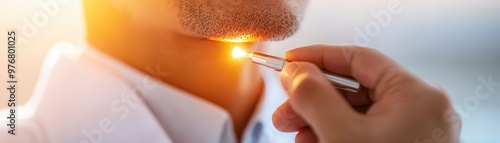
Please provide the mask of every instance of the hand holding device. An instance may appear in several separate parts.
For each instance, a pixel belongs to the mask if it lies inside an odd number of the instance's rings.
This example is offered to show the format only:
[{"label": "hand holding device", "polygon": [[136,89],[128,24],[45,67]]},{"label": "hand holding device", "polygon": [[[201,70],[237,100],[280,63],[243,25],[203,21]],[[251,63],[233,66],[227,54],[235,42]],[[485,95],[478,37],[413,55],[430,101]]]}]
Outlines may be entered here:
[{"label": "hand holding device", "polygon": [[[443,91],[425,82],[414,76],[376,50],[352,46],[336,46],[317,45],[295,49],[288,52],[286,58],[293,61],[302,61],[300,62],[290,62],[281,72],[280,77],[283,87],[289,95],[289,99],[276,110],[273,116],[273,123],[278,130],[288,132],[298,131],[295,141],[300,143],[309,142],[355,142],[372,143],[381,142],[388,143],[413,142],[417,143],[424,142],[437,142],[452,143],[457,142],[460,131],[461,122],[460,118],[452,108],[450,101]],[[366,111],[356,112],[352,106],[370,104],[363,96],[350,96],[342,97],[338,90],[332,87],[320,69],[352,77],[369,89],[371,99],[373,103]]]}]

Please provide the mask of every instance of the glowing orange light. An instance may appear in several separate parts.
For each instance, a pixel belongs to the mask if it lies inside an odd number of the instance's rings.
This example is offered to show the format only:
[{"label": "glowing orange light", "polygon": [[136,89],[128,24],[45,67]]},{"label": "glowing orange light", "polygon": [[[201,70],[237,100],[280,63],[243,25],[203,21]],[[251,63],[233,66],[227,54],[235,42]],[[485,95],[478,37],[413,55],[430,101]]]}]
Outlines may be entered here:
[{"label": "glowing orange light", "polygon": [[233,58],[239,58],[243,57],[247,58],[251,57],[252,54],[250,53],[248,53],[241,49],[237,46],[235,46],[232,51],[232,54]]},{"label": "glowing orange light", "polygon": [[251,35],[239,35],[234,37],[222,39],[222,41],[227,42],[239,43],[244,42],[254,41],[254,40]]}]

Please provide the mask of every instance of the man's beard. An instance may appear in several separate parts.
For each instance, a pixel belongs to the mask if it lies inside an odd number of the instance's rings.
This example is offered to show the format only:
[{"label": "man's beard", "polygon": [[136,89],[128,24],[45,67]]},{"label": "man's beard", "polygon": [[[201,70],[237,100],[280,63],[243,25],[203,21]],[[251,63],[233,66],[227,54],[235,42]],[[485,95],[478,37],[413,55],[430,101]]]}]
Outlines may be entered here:
[{"label": "man's beard", "polygon": [[178,18],[179,17],[181,26],[186,30],[192,32],[200,37],[218,41],[239,42],[272,41],[282,40],[294,34],[298,29],[302,16],[303,10],[297,6],[291,5],[279,0],[248,0],[237,2],[233,1],[228,3],[216,2],[210,0],[206,1],[190,0],[180,0],[177,6],[179,10]]}]

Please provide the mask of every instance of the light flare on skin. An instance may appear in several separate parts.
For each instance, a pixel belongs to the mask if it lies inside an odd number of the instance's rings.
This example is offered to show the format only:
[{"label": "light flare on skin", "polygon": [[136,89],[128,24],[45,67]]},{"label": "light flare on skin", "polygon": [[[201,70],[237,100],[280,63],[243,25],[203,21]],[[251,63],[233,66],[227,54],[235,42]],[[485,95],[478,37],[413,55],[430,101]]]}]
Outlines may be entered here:
[{"label": "light flare on skin", "polygon": [[255,41],[257,40],[250,35],[248,34],[245,35],[239,35],[235,37],[228,38],[222,39],[219,40],[225,42],[237,43],[248,42]]},{"label": "light flare on skin", "polygon": [[243,50],[237,46],[235,46],[232,51],[232,54],[233,58],[248,58],[252,57],[252,53],[249,53]]}]

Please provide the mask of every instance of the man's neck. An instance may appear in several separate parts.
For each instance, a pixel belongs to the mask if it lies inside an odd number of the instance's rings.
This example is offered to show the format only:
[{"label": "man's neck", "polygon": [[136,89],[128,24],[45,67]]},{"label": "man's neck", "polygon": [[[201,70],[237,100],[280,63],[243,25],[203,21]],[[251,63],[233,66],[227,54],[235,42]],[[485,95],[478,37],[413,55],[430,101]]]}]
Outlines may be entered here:
[{"label": "man's neck", "polygon": [[[246,61],[231,58],[231,50],[235,44],[225,43],[186,36],[164,29],[142,25],[119,15],[113,14],[106,16],[105,13],[99,13],[103,19],[90,16],[87,12],[87,39],[90,44],[106,53],[147,74],[147,67],[159,67],[161,72],[168,73],[168,76],[157,77],[162,81],[186,91],[214,103],[227,110],[231,115],[237,135],[240,136],[250,118],[263,90],[263,83],[256,66]],[[243,45],[243,47],[250,47],[261,46],[261,44],[252,43]]]}]

